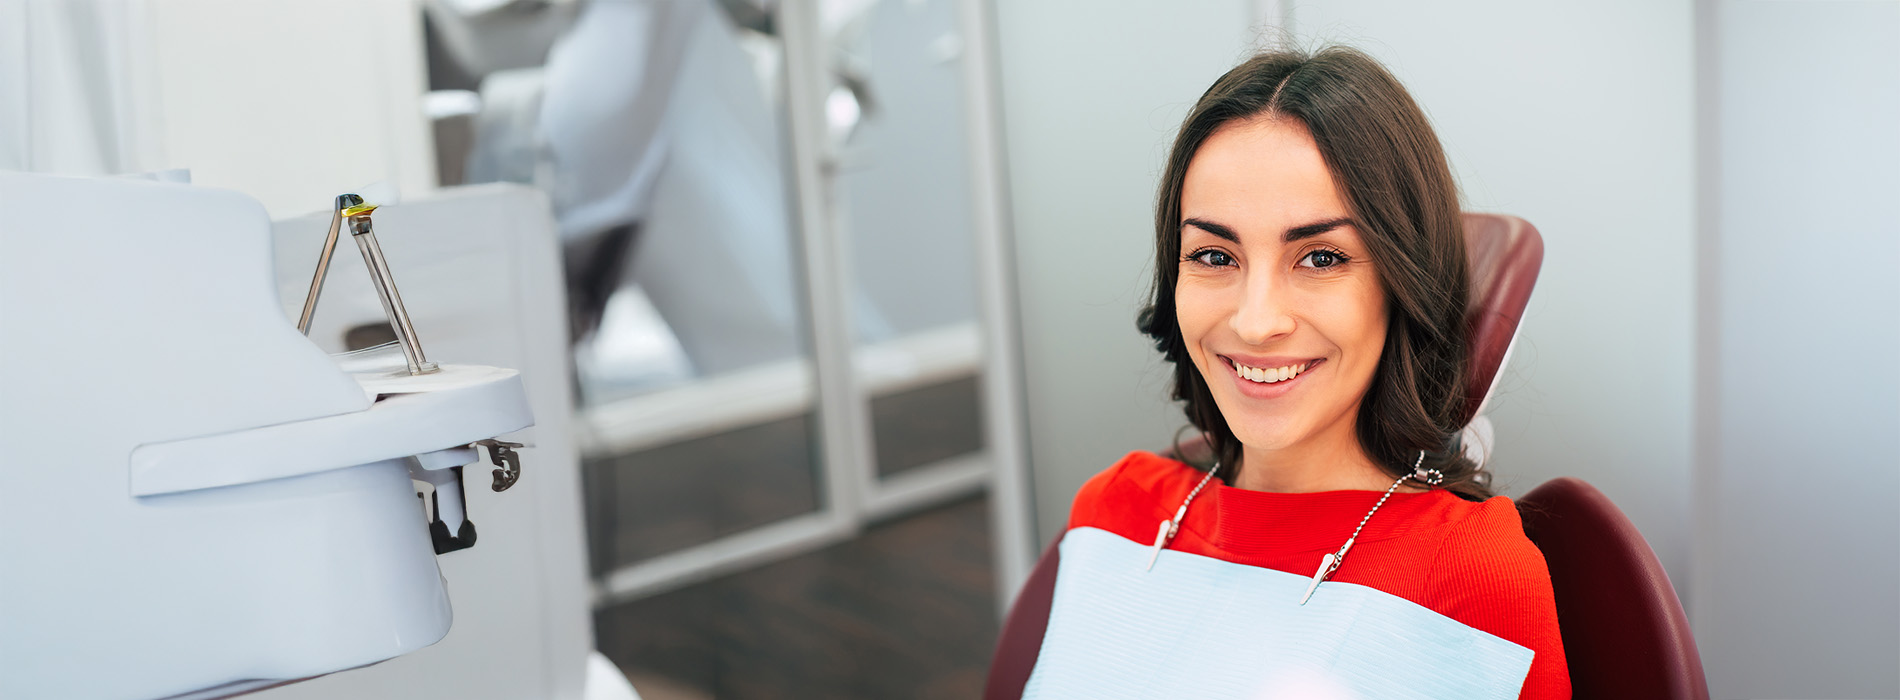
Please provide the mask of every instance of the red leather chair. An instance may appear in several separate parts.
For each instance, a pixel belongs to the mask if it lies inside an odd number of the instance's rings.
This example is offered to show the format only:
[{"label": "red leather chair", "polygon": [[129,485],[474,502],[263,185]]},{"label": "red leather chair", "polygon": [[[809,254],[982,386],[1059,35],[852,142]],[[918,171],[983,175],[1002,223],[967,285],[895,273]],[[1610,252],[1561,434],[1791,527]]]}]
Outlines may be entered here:
[{"label": "red leather chair", "polygon": [[1468,424],[1477,418],[1495,387],[1515,342],[1518,327],[1540,271],[1544,249],[1541,235],[1524,219],[1501,214],[1465,213],[1464,218],[1467,253],[1470,263],[1470,314],[1468,318],[1469,366],[1463,422]]},{"label": "red leather chair", "polygon": [[1641,534],[1604,494],[1580,479],[1560,477],[1541,484],[1517,501],[1527,534],[1543,553],[1550,569],[1574,698],[1689,698],[1704,700],[1710,698],[1699,654],[1683,610],[1666,573]]},{"label": "red leather chair", "polygon": [[[1562,478],[1536,488],[1520,503],[1529,536],[1545,554],[1551,570],[1575,698],[1612,697],[1708,698],[1699,659],[1674,591],[1645,541],[1607,499],[1579,480]],[[1471,372],[1466,385],[1465,423],[1475,420],[1498,381],[1542,263],[1542,238],[1527,221],[1506,215],[1467,213],[1465,217],[1467,248],[1472,265],[1470,331]],[[1059,536],[1038,560],[1004,623],[984,691],[986,700],[1019,699],[1036,661],[1047,624],[1059,562]],[[1190,459],[1207,446],[1195,440],[1181,449]]]}]

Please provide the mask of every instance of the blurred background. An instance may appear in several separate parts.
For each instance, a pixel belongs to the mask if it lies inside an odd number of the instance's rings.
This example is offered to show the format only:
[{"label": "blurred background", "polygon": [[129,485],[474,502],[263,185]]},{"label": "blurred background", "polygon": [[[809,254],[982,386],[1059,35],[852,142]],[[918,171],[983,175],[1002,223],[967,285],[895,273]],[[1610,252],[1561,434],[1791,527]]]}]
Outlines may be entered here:
[{"label": "blurred background", "polygon": [[[563,604],[588,614],[559,633],[592,640],[646,698],[978,696],[1003,611],[1083,481],[1130,450],[1164,448],[1183,424],[1157,354],[1133,329],[1150,275],[1152,191],[1176,125],[1208,83],[1255,50],[1283,43],[1356,45],[1391,67],[1434,121],[1470,209],[1520,215],[1542,231],[1548,253],[1514,356],[1492,405],[1497,483],[1513,496],[1555,476],[1579,476],[1604,490],[1644,532],[1688,609],[1715,697],[1900,698],[1900,368],[1900,169],[1900,0],[1609,0],[1598,2],[1311,0],[0,0],[0,168],[81,176],[188,169],[191,183],[245,192],[283,222],[321,211],[336,193],[374,189],[407,203],[454,202],[458,192],[505,182],[541,193],[567,299],[559,380],[573,389],[571,436],[580,467],[573,488],[552,498],[585,534],[573,557],[493,565],[570,567],[583,580]],[[387,341],[386,326],[345,327],[318,343],[336,351]]]}]

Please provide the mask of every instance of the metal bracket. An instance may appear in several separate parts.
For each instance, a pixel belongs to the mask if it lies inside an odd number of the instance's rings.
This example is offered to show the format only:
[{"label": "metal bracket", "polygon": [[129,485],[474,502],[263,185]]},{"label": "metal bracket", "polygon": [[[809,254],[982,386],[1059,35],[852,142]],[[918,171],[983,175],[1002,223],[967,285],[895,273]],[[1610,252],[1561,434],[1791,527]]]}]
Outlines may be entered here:
[{"label": "metal bracket", "polygon": [[473,444],[489,448],[491,463],[498,467],[492,473],[493,478],[492,489],[496,492],[502,492],[513,486],[519,479],[521,472],[519,456],[513,449],[523,447],[523,444],[507,442],[496,439],[486,439]]}]

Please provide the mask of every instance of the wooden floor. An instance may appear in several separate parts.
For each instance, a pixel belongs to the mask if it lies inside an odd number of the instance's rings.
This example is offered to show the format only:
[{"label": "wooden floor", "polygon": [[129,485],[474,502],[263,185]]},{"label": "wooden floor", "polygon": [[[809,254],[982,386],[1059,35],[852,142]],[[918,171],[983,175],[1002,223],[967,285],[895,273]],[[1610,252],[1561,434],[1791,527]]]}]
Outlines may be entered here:
[{"label": "wooden floor", "polygon": [[986,497],[978,496],[873,526],[860,537],[823,550],[683,589],[601,610],[595,617],[598,648],[627,673],[645,700],[677,700],[775,698],[978,698],[998,628]]}]

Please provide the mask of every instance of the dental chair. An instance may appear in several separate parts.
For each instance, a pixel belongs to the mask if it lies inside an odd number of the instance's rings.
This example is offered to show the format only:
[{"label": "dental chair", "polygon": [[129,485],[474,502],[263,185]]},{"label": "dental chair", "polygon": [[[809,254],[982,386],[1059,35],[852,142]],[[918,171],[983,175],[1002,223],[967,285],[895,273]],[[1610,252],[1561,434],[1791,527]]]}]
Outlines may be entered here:
[{"label": "dental chair", "polygon": [[1684,612],[1664,569],[1637,529],[1604,494],[1580,479],[1561,477],[1544,482],[1517,501],[1527,534],[1543,553],[1551,573],[1574,698],[1660,698],[1705,700],[1710,697],[1696,646]]},{"label": "dental chair", "polygon": [[[1708,698],[1697,649],[1672,585],[1646,541],[1605,496],[1577,478],[1553,479],[1529,492],[1518,504],[1528,536],[1542,551],[1550,568],[1574,698]],[[1466,213],[1465,218],[1467,250],[1471,263],[1470,368],[1465,397],[1465,450],[1476,460],[1488,459],[1492,430],[1483,412],[1513,348],[1519,325],[1541,267],[1544,245],[1536,229],[1523,219],[1499,214]],[[1059,535],[1037,562],[1005,619],[986,683],[985,700],[1018,699],[1035,666],[1048,621],[1059,564]],[[1208,443],[1197,438],[1163,454],[1192,462],[1208,457]]]}]

